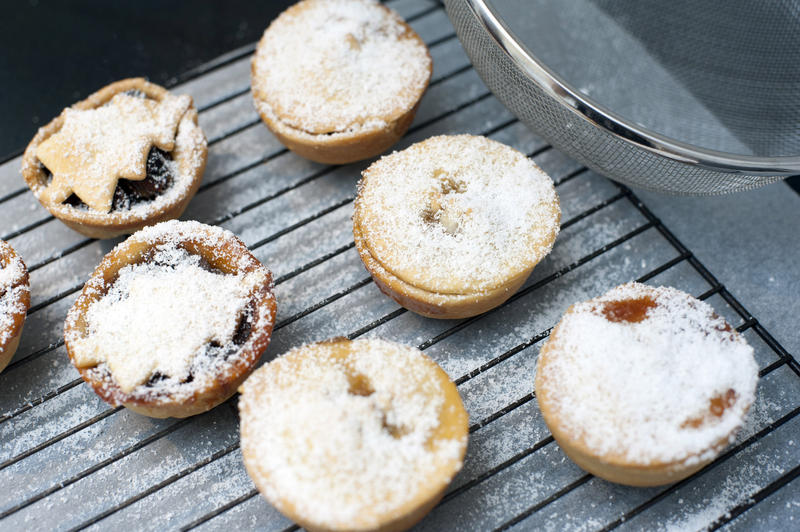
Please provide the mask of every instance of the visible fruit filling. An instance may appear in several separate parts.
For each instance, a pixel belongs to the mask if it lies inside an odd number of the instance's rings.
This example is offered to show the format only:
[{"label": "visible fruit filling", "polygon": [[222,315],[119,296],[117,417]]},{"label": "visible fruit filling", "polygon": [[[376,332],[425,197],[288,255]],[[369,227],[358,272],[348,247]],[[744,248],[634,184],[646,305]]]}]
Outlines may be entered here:
[{"label": "visible fruit filling", "polygon": [[656,302],[649,296],[645,296],[638,298],[603,302],[601,311],[607,320],[611,322],[620,322],[637,323],[646,319],[648,310],[657,306]]}]

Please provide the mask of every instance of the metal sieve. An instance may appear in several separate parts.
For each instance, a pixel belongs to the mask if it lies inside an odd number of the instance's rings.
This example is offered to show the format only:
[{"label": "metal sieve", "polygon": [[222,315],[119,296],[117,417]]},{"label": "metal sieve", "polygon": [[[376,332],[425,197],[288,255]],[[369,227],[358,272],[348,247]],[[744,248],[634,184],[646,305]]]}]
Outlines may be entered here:
[{"label": "metal sieve", "polygon": [[619,182],[660,192],[698,195],[717,194],[753,188],[800,173],[800,1],[647,0],[443,0],[452,23],[476,70],[493,93],[532,130],[583,164]]}]

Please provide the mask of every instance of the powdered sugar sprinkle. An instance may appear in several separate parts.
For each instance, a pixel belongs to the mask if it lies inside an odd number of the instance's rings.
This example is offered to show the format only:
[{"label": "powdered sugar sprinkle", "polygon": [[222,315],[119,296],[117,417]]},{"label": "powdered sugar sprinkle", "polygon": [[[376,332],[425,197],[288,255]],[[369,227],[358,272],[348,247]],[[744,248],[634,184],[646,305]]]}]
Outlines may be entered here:
[{"label": "powdered sugar sprinkle", "polygon": [[496,288],[509,278],[532,267],[550,251],[559,229],[560,209],[552,180],[530,160],[514,149],[486,138],[468,135],[432,137],[405,150],[383,157],[364,172],[355,206],[360,229],[373,256],[386,268],[405,281],[426,290],[444,293],[469,293]]},{"label": "powdered sugar sprinkle", "polygon": [[[450,474],[460,469],[460,458],[466,446],[466,438],[431,438],[439,423],[445,399],[432,362],[415,349],[380,340],[359,340],[354,342],[347,361],[334,355],[336,344],[324,343],[295,349],[254,373],[243,386],[240,407],[242,418],[242,445],[246,457],[256,457],[247,463],[248,471],[271,501],[285,501],[312,523],[324,523],[327,528],[375,528],[386,515],[412,501],[423,490],[443,479],[436,477],[448,462],[453,465]],[[353,392],[353,376],[360,378],[369,390]]]},{"label": "powdered sugar sprinkle", "polygon": [[[254,315],[246,310],[252,299],[253,290],[267,282],[269,272],[250,255],[244,255],[236,264],[238,273],[227,273],[214,269],[199,255],[187,251],[181,244],[187,237],[217,245],[233,237],[228,231],[194,222],[169,221],[149,227],[133,235],[130,239],[153,244],[152,255],[145,261],[121,267],[111,287],[106,287],[102,276],[94,276],[87,285],[87,294],[103,294],[90,305],[82,316],[78,307],[73,307],[67,319],[68,342],[76,367],[94,368],[101,373],[109,372],[123,393],[134,393],[156,373],[163,379],[149,385],[148,390],[158,392],[169,386],[174,400],[180,393],[181,386],[187,394],[220,376],[221,369],[238,350],[233,340],[242,319],[253,327],[263,328],[271,324],[253,323]],[[79,318],[85,320],[86,328],[74,326]],[[188,378],[192,386],[182,386]],[[217,246],[220,252],[225,253],[225,247]]]},{"label": "powdered sugar sprinkle", "polygon": [[17,332],[14,326],[14,316],[27,310],[24,301],[29,294],[29,287],[27,283],[23,283],[27,271],[22,261],[15,253],[12,258],[10,247],[4,242],[0,240],[0,348]]},{"label": "powdered sugar sprinkle", "polygon": [[397,15],[376,2],[368,0],[306,0],[284,12],[266,30],[253,59],[253,88],[256,104],[264,114],[273,116],[299,132],[314,135],[377,129],[397,119],[412,108],[422,95],[430,76],[431,60],[424,44],[410,32]]},{"label": "powdered sugar sprinkle", "polygon": [[[709,305],[673,288],[653,288],[637,283],[629,283],[613,289],[601,297],[574,305],[564,317],[553,334],[539,364],[539,397],[545,394],[561,427],[599,456],[619,456],[634,464],[648,464],[652,462],[693,464],[711,458],[742,423],[745,413],[754,400],[758,371],[751,347],[717,315]],[[601,310],[605,303],[640,299],[650,297],[656,305],[647,309],[644,320],[611,322]]]}]

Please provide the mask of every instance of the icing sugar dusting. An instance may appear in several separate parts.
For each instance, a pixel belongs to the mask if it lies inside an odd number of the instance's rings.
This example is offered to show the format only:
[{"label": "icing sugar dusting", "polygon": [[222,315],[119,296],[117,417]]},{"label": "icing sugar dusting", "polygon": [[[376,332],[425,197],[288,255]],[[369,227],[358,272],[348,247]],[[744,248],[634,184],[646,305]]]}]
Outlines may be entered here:
[{"label": "icing sugar dusting", "polygon": [[410,110],[420,98],[427,85],[431,67],[431,60],[423,43],[405,26],[397,15],[375,2],[367,0],[305,0],[282,13],[266,30],[253,59],[253,86],[256,103],[267,114],[278,117],[291,127],[312,134],[325,134],[384,127]]},{"label": "icing sugar dusting", "polygon": [[552,180],[529,159],[514,149],[486,138],[468,135],[434,137],[380,159],[364,172],[355,206],[359,226],[374,257],[397,276],[417,287],[444,293],[461,293],[492,289],[505,282],[508,276],[523,272],[537,263],[548,253],[559,230],[560,211]]},{"label": "icing sugar dusting", "polygon": [[5,242],[0,241],[0,346],[4,345],[16,332],[13,317],[17,314],[27,311],[23,300],[29,293],[28,283],[20,284],[25,277],[26,269],[21,259],[15,255],[11,259],[10,250]]},{"label": "icing sugar dusting", "polygon": [[244,279],[238,275],[228,275],[205,270],[200,264],[200,257],[173,246],[158,246],[151,262],[127,266],[120,270],[118,278],[105,296],[88,308],[85,315],[90,333],[76,342],[74,359],[78,367],[89,367],[105,362],[122,390],[127,394],[156,372],[180,379],[187,377],[194,357],[210,342],[224,346],[231,342],[241,313],[248,302],[253,278]]},{"label": "icing sugar dusting", "polygon": [[[74,326],[82,311],[74,306],[67,317],[69,343],[76,366],[91,369],[101,379],[112,376],[123,393],[151,395],[163,392],[175,397],[191,394],[222,374],[239,352],[235,337],[244,319],[251,328],[262,329],[271,325],[261,321],[272,318],[262,316],[256,324],[250,309],[253,290],[267,281],[269,273],[253,256],[244,255],[234,263],[238,273],[224,273],[211,267],[201,256],[187,251],[182,245],[186,239],[205,243],[229,264],[231,257],[230,246],[222,245],[235,237],[229,231],[195,222],[181,222],[173,220],[148,227],[136,233],[120,246],[136,241],[154,245],[148,260],[123,267],[107,291],[102,275],[93,276],[85,288],[87,296],[99,292],[104,294],[87,307],[84,317],[88,334],[82,335],[83,328]],[[161,379],[152,383],[147,380],[157,373]]]},{"label": "icing sugar dusting", "polygon": [[331,529],[356,528],[373,530],[385,516],[418,497],[420,492],[441,481],[441,473],[452,475],[461,467],[460,459],[466,445],[466,437],[431,438],[439,425],[445,398],[434,364],[416,349],[380,340],[356,340],[345,358],[337,354],[340,344],[324,343],[294,349],[254,373],[244,384],[239,405],[242,419],[242,447],[248,462],[248,471],[267,498],[273,501],[284,501],[311,522],[324,523]]},{"label": "icing sugar dusting", "polygon": [[13,261],[8,264],[3,264],[0,260],[0,292],[4,292],[8,289],[22,277],[23,273],[21,262],[18,259]]},{"label": "icing sugar dusting", "polygon": [[[589,449],[601,456],[622,456],[625,460],[638,464],[681,461],[688,465],[713,456],[718,450],[717,445],[739,427],[754,398],[758,372],[751,346],[707,305],[674,288],[653,288],[637,283],[629,283],[613,289],[601,297],[574,305],[564,316],[542,353],[538,378],[540,399],[545,393],[563,429],[584,441]],[[619,301],[649,301],[654,304],[647,303],[631,310],[619,305]]]}]

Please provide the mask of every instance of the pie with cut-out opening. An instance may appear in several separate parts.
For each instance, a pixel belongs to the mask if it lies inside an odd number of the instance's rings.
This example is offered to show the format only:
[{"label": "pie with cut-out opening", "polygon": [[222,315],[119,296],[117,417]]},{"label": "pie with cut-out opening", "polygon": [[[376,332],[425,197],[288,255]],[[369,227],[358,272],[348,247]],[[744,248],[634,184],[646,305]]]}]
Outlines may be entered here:
[{"label": "pie with cut-out opening", "polygon": [[0,372],[4,369],[11,360],[18,347],[27,311],[30,305],[30,292],[28,271],[24,263],[14,250],[7,242],[0,240]]},{"label": "pie with cut-out opening", "polygon": [[733,439],[754,399],[759,370],[748,342],[706,303],[676,289],[627,282],[592,300],[575,304],[568,309],[540,351],[535,381],[536,396],[545,420],[559,446],[578,466],[606,480],[636,486],[655,486],[679,481],[710,463]]},{"label": "pie with cut-out opening", "polygon": [[168,221],[139,231],[117,246],[106,256],[92,275],[68,314],[65,325],[65,342],[72,363],[100,397],[114,406],[120,405],[151,417],[186,417],[206,411],[229,398],[252,370],[270,341],[276,310],[271,274],[231,232],[196,222]]},{"label": "pie with cut-out opening", "polygon": [[433,137],[380,159],[365,170],[359,183],[353,219],[355,243],[364,264],[381,290],[407,309],[432,318],[462,318],[479,314],[501,304],[523,285],[535,266],[550,252],[559,230],[560,212],[559,201],[551,178],[519,151],[481,136],[456,135]]},{"label": "pie with cut-out opening", "polygon": [[241,445],[246,470],[264,497],[285,515],[310,531],[335,531],[354,530],[386,532],[409,529],[434,507],[461,466],[467,445],[468,417],[456,387],[437,364],[417,349],[377,339],[357,340],[335,339],[295,348],[254,372],[240,389]]},{"label": "pie with cut-out opening", "polygon": [[259,43],[252,61],[252,91],[257,111],[266,125],[285,146],[302,156],[321,163],[343,164],[379,155],[398,141],[410,126],[420,100],[428,85],[432,71],[432,61],[424,42],[398,15],[385,6],[371,0],[303,0],[285,11],[270,24]]},{"label": "pie with cut-out opening", "polygon": [[164,88],[140,78],[132,78],[113,83],[63,111],[59,116],[38,131],[24,153],[22,171],[25,181],[42,205],[69,227],[89,237],[108,238],[133,232],[145,226],[180,216],[199,187],[207,159],[207,142],[197,122],[197,112],[189,95],[175,96]]}]

